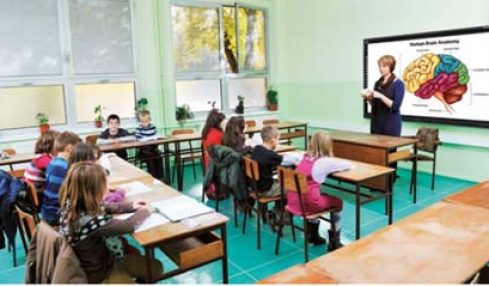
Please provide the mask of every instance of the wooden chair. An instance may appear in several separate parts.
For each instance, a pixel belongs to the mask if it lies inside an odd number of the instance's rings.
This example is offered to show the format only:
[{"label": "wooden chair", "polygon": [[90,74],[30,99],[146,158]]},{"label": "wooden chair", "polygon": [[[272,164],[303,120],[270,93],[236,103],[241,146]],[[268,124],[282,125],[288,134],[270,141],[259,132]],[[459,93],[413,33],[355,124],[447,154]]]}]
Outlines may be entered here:
[{"label": "wooden chair", "polygon": [[[195,160],[199,160],[203,161],[203,154],[201,151],[197,151],[195,147],[191,144],[193,140],[183,141],[188,143],[188,148],[181,148],[179,154],[175,154],[175,156],[179,155],[180,157],[181,166],[178,166],[182,168],[182,173],[183,175],[183,167],[185,166],[185,162],[191,162],[193,170],[194,178],[195,179],[197,178],[196,173],[196,167]],[[174,129],[171,134],[172,136],[185,135],[189,135],[194,134],[194,130],[190,129]],[[176,161],[176,156],[175,158],[175,163],[173,167],[172,180],[173,181],[175,177],[176,169],[177,168]]]},{"label": "wooden chair", "polygon": [[[416,144],[417,154],[411,153],[409,158],[407,160],[414,162],[416,159],[416,166],[418,162],[424,161],[427,162],[432,161],[432,168],[431,189],[434,190],[435,182],[436,171],[436,167],[437,149],[442,143],[439,138],[439,129],[433,128],[427,128],[423,127],[417,130],[417,136],[409,136],[409,138],[414,138],[419,140]],[[412,192],[414,182],[411,180],[410,192]]]},{"label": "wooden chair", "polygon": [[[336,208],[325,209],[318,212],[311,213],[306,211],[304,207],[303,197],[308,193],[308,186],[305,175],[296,171],[282,167],[278,167],[277,170],[279,180],[281,187],[281,197],[284,201],[287,192],[297,192],[300,206],[300,213],[295,213],[289,210],[286,205],[285,209],[290,216],[297,216],[301,216],[303,221],[303,228],[294,225],[292,217],[290,219],[293,238],[295,242],[295,234],[294,229],[304,230],[304,254],[305,262],[308,263],[308,235],[309,231],[307,225],[308,220],[320,219],[331,222],[332,220],[333,213],[340,210]],[[278,255],[279,251],[280,240],[284,223],[284,210],[280,212],[279,227],[277,233],[275,250],[275,254]],[[330,219],[324,218],[323,213],[330,212]],[[336,225],[332,224],[332,231],[335,232],[334,226]]]},{"label": "wooden chair", "polygon": [[270,119],[266,120],[263,120],[263,125],[267,125],[278,124],[279,122],[279,120],[277,119]]},{"label": "wooden chair", "polygon": [[85,141],[87,144],[96,145],[97,143],[97,139],[99,138],[99,134],[90,134],[92,135],[87,135],[85,139]]},{"label": "wooden chair", "polygon": [[[260,179],[258,163],[254,160],[244,155],[243,159],[245,168],[245,173],[246,177],[250,184],[252,190],[249,194],[249,197],[253,198],[257,203],[257,208],[253,210],[255,210],[257,214],[257,248],[261,250],[261,221],[265,213],[268,203],[272,202],[276,202],[281,200],[281,196],[267,197],[261,196],[260,192],[265,190],[258,190],[257,183]],[[246,219],[248,215],[245,208],[243,222],[243,227],[242,232],[245,233],[246,223]],[[251,205],[246,207],[251,210]]]},{"label": "wooden chair", "polygon": [[247,128],[255,127],[256,125],[256,121],[254,120],[246,120],[245,123]]},{"label": "wooden chair", "polygon": [[19,206],[15,206],[18,220],[20,233],[23,242],[26,255],[28,251],[27,246],[27,242],[30,242],[32,236],[35,231],[36,227],[39,222],[35,217],[34,215],[28,213],[23,211]]}]

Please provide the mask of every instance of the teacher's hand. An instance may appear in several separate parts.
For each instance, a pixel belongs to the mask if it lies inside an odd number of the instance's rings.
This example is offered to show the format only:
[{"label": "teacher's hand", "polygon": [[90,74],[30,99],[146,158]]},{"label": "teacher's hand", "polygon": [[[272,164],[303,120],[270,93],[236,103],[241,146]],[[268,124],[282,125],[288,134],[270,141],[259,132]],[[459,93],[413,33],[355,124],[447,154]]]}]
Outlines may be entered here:
[{"label": "teacher's hand", "polygon": [[384,95],[376,91],[373,91],[372,95],[374,99],[375,98],[380,98],[384,97]]}]

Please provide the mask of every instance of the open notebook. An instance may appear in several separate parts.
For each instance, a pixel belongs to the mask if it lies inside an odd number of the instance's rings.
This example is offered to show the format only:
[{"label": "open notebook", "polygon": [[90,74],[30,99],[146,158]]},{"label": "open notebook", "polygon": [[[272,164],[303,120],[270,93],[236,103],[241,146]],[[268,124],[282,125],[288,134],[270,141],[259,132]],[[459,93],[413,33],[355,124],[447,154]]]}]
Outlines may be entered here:
[{"label": "open notebook", "polygon": [[215,210],[205,205],[190,197],[184,195],[180,195],[173,198],[163,200],[151,203],[152,205],[158,212],[162,214],[166,217],[173,222],[196,216],[214,211]]}]

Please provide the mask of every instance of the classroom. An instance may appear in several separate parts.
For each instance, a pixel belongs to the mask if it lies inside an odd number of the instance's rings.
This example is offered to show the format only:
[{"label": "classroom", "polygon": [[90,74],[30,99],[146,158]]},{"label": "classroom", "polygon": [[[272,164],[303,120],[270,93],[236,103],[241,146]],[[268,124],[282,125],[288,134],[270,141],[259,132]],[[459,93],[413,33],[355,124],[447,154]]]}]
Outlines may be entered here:
[{"label": "classroom", "polygon": [[489,0],[411,0],[0,0],[0,284],[96,283],[223,284],[489,284],[489,116]]}]

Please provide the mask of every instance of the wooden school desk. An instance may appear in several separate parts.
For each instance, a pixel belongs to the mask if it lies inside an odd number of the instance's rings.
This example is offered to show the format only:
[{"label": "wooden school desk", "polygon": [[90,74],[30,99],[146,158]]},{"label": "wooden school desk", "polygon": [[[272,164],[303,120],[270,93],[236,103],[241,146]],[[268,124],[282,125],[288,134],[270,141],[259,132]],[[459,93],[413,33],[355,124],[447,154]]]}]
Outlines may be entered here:
[{"label": "wooden school desk", "polygon": [[350,161],[355,165],[353,169],[333,173],[328,177],[344,182],[350,183],[355,185],[355,190],[353,191],[336,185],[324,184],[344,192],[355,194],[355,238],[359,240],[361,233],[361,206],[376,200],[382,199],[386,199],[386,210],[388,217],[388,224],[392,224],[393,216],[392,191],[392,186],[389,181],[385,191],[377,194],[367,194],[362,192],[361,189],[365,184],[375,178],[390,176],[394,171],[394,169],[388,167],[375,165],[356,161]]},{"label": "wooden school desk", "polygon": [[482,268],[489,260],[489,210],[458,204],[440,202],[399,221],[364,238],[331,253],[320,257],[305,265],[310,268],[321,273],[327,273],[331,278],[339,283],[388,284],[400,283],[411,284],[432,284],[436,283],[449,284],[463,283],[468,280]]},{"label": "wooden school desk", "polygon": [[[417,139],[409,138],[388,136],[354,132],[333,130],[329,132],[333,141],[333,148],[335,156],[337,157],[359,161],[377,165],[386,166],[399,161],[408,159],[410,156],[410,150],[398,150],[394,152],[397,148],[406,147],[412,147],[415,154],[417,153],[417,149],[416,145]],[[366,182],[365,186],[381,190],[386,190],[389,186],[389,176],[372,179]],[[417,186],[417,167],[415,162],[412,173],[414,185],[413,188],[414,193],[412,201],[416,202]]]},{"label": "wooden school desk", "polygon": [[443,199],[443,200],[448,202],[464,204],[472,206],[481,207],[489,210],[489,181],[485,182],[481,183],[460,192],[450,195]]},{"label": "wooden school desk", "polygon": [[30,161],[34,158],[35,154],[33,153],[18,153],[14,155],[13,155],[8,158],[0,159],[0,166],[4,166],[8,165],[9,166],[11,171],[13,170],[13,165],[25,163],[31,162]]},{"label": "wooden school desk", "polygon": [[[153,283],[159,280],[164,279],[207,264],[218,260],[222,260],[222,268],[223,282],[228,283],[227,232],[226,231],[227,217],[215,211],[190,218],[177,222],[171,222],[157,226],[141,232],[137,232],[133,234],[134,239],[144,248],[147,259],[147,270],[148,282]],[[152,191],[127,198],[130,199],[144,199],[148,201],[153,202],[177,196],[183,196],[183,194],[160,182],[148,184]],[[178,267],[174,270],[163,273],[153,273],[150,267],[151,261],[154,257],[154,252],[155,248],[159,248],[169,256]],[[212,231],[220,229],[220,237]]]}]

